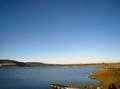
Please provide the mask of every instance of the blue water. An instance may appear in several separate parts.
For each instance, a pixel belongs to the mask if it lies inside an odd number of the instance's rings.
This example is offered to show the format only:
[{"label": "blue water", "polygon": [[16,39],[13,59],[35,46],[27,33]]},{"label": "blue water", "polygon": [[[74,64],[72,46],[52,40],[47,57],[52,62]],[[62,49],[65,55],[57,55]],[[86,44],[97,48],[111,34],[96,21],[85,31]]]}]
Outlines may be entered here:
[{"label": "blue water", "polygon": [[91,80],[88,78],[89,73],[90,73],[96,70],[96,68],[94,67],[89,67],[73,68],[56,67],[24,67],[26,68],[20,67],[22,68],[18,67],[20,68],[8,68],[0,69],[0,89],[48,89],[49,83],[51,81],[55,81],[62,84],[66,84],[70,81],[71,81],[78,86],[79,86],[81,82],[87,84],[95,83],[97,81]]}]

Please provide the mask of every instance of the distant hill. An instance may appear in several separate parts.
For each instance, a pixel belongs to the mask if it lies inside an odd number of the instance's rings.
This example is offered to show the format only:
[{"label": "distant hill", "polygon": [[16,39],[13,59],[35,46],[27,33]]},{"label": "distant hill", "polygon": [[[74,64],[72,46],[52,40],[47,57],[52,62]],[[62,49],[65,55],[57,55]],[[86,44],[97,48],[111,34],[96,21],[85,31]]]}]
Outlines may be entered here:
[{"label": "distant hill", "polygon": [[10,66],[14,67],[12,66],[16,67],[14,66],[19,67],[28,67],[41,66],[48,66],[50,64],[46,64],[38,62],[19,62],[14,60],[4,59],[0,59],[0,67],[10,67],[8,66],[12,67]]},{"label": "distant hill", "polygon": [[22,62],[20,62],[12,60],[0,60],[0,67],[11,66],[27,66],[26,63]]},{"label": "distant hill", "polygon": [[35,66],[43,66],[48,65],[43,63],[37,62],[26,62],[26,65],[30,67]]},{"label": "distant hill", "polygon": [[12,66],[16,67],[14,66],[19,67],[30,67],[43,66],[62,66],[71,67],[75,67],[88,66],[93,66],[100,65],[111,64],[109,65],[115,64],[119,64],[120,66],[120,63],[97,63],[83,64],[49,64],[38,62],[19,62],[14,60],[4,59],[0,59],[0,67],[7,67]]}]

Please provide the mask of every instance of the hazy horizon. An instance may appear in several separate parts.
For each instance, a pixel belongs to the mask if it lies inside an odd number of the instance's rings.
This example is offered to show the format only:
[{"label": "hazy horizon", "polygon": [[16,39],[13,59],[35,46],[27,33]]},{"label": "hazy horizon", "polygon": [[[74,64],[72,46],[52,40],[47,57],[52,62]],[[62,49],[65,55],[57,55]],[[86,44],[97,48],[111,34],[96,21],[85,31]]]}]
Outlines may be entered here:
[{"label": "hazy horizon", "polygon": [[[72,58],[72,57],[67,58],[67,57],[62,58],[58,58],[50,57],[52,58],[38,57],[33,57],[35,58],[29,57],[15,57],[11,58],[4,58],[1,60],[13,60],[21,62],[38,62],[50,64],[82,64],[97,63],[120,63],[119,59],[120,60],[119,58],[115,59],[107,58],[102,58],[88,57],[76,57]],[[52,61],[49,61],[50,60]]]},{"label": "hazy horizon", "polygon": [[[107,62],[112,62],[116,61],[120,62],[119,57],[120,59],[120,5],[120,1],[118,0],[0,0],[0,36],[0,58],[8,58],[21,57],[19,58],[25,57],[22,59],[25,61],[38,61],[50,63],[75,63],[84,62],[88,63],[97,61],[98,62],[103,62],[103,61]],[[43,58],[35,59],[37,57],[41,57]],[[86,59],[81,59],[82,57]],[[18,60],[20,59],[15,59]]]}]

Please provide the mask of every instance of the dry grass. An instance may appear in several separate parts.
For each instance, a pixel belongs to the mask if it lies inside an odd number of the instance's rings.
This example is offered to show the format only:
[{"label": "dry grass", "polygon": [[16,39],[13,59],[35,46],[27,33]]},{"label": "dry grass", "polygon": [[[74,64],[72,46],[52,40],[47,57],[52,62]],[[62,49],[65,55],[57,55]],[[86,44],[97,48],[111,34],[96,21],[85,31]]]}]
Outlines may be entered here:
[{"label": "dry grass", "polygon": [[[101,89],[109,89],[109,88],[112,84],[115,85],[116,89],[120,89],[120,69],[119,71],[120,68],[119,68],[117,63],[117,67],[116,67],[115,63],[113,67],[113,64],[109,64],[107,65],[103,66],[105,65],[101,66],[104,67],[102,69],[97,71],[97,72],[92,74],[91,77],[93,79],[97,80],[101,82],[101,86],[100,84]],[[113,87],[112,89],[114,89]]]}]

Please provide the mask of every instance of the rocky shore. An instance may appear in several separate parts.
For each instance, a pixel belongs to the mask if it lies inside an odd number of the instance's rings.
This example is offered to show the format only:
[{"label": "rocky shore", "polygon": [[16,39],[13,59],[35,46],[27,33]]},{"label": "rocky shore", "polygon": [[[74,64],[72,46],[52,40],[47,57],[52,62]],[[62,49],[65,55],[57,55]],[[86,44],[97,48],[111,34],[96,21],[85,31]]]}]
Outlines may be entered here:
[{"label": "rocky shore", "polygon": [[66,85],[61,85],[56,83],[50,84],[50,89],[120,89],[120,65],[119,63],[113,64],[114,63],[110,63],[108,64],[102,64],[100,68],[95,72],[90,74],[90,78],[96,80],[101,81],[97,84],[93,85],[86,85],[80,84],[80,85],[79,87],[75,86],[71,83],[65,86]]}]

